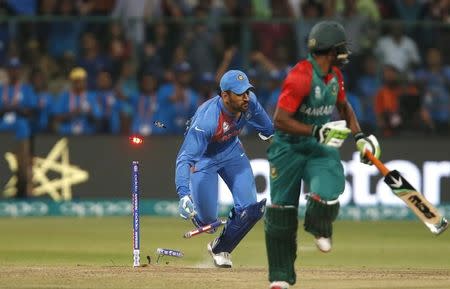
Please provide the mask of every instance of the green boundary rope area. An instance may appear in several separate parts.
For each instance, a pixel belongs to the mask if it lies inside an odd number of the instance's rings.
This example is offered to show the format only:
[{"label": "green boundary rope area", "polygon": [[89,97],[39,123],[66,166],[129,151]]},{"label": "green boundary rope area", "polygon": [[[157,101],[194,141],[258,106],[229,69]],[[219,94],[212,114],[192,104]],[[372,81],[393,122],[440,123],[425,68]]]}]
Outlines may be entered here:
[{"label": "green boundary rope area", "polygon": [[[52,216],[74,216],[81,217],[96,216],[100,217],[105,216],[122,216],[131,215],[131,200],[91,200],[59,202],[55,202],[50,200],[32,200],[22,201],[8,200],[6,201],[0,201],[0,217]],[[368,220],[408,220],[416,218],[412,211],[405,206],[370,206],[366,207],[354,206],[346,206],[341,208],[339,216],[339,220],[353,220],[357,221]],[[165,200],[144,199],[140,201],[140,211],[141,215],[154,216],[178,216],[178,201]],[[446,216],[450,216],[450,205],[442,205],[437,208]],[[229,206],[220,206],[220,215],[226,216],[230,208]],[[304,213],[305,207],[301,206],[299,210],[299,217],[303,217]]]}]

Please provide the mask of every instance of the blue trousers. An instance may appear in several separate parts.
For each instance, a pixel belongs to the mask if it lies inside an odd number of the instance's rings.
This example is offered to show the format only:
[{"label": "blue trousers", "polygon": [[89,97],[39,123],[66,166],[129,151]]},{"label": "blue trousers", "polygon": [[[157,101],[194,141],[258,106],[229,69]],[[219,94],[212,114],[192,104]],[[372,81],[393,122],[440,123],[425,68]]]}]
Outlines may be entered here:
[{"label": "blue trousers", "polygon": [[233,198],[235,210],[238,212],[249,205],[256,203],[256,187],[250,163],[241,146],[240,145],[235,147],[231,152],[226,152],[212,158],[201,159],[195,166],[195,170],[191,175],[191,188],[192,196],[198,220],[204,224],[208,224],[215,221],[218,216],[218,176],[220,175],[230,190]]}]

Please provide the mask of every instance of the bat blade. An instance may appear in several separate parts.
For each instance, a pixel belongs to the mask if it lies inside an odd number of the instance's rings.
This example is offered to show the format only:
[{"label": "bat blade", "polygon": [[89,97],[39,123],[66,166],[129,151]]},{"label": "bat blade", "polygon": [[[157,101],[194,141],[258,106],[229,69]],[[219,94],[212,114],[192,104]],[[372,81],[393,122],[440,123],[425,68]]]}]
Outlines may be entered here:
[{"label": "bat blade", "polygon": [[448,222],[428,200],[421,194],[397,171],[393,170],[388,172],[385,176],[384,181],[398,197],[402,199],[406,204],[423,223],[429,228],[432,233],[437,235],[446,230],[448,226]]}]

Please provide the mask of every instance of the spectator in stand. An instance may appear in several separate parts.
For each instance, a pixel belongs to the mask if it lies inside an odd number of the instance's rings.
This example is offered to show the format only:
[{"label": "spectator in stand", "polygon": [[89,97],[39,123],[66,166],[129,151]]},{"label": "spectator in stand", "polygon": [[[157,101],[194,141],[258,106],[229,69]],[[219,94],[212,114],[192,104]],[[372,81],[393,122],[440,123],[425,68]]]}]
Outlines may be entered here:
[{"label": "spectator in stand", "polygon": [[270,1],[266,0],[260,1],[262,0],[251,0],[251,2],[252,16],[259,19],[269,19],[271,16],[271,12]]},{"label": "spectator in stand", "polygon": [[251,12],[250,1],[228,0],[224,0],[224,6],[219,13],[218,18],[230,18],[234,21],[232,22],[221,23],[221,33],[223,37],[224,44],[225,50],[233,46],[240,46],[241,36],[240,38],[241,29],[241,25],[240,20],[246,17],[250,16]]},{"label": "spectator in stand", "polygon": [[102,15],[109,15],[112,11],[114,8],[114,0],[77,0],[77,8],[81,15],[95,16]]},{"label": "spectator in stand", "polygon": [[184,132],[186,123],[194,114],[199,100],[199,95],[191,88],[191,67],[189,63],[184,62],[174,66],[174,77],[172,81],[166,84],[162,85],[158,91],[158,102],[161,107],[160,119],[166,126],[167,133],[172,134],[180,134]]},{"label": "spectator in stand", "polygon": [[[270,59],[274,59],[276,46],[280,44],[289,48],[294,49],[289,45],[293,44],[289,37],[293,32],[291,25],[289,23],[269,22],[264,23],[257,23],[253,25],[254,39],[255,46],[267,57]],[[270,0],[271,5],[272,17],[278,19],[282,18],[285,19],[293,18],[293,13],[289,8],[290,6],[287,0]]]},{"label": "spectator in stand", "polygon": [[[187,50],[184,44],[185,43],[182,43],[176,47],[172,56],[172,62],[171,67],[180,67],[178,66],[184,63],[187,63],[188,58],[187,54]],[[191,71],[191,66],[189,63],[189,65]]]},{"label": "spectator in stand", "polygon": [[378,10],[379,8],[381,19],[392,19],[396,17],[395,12],[395,6],[394,1],[390,0],[377,0]]},{"label": "spectator in stand", "polygon": [[168,67],[171,65],[172,57],[173,52],[178,40],[176,34],[175,36],[171,30],[170,32],[167,24],[163,22],[157,22],[147,27],[147,34],[146,41],[144,49],[144,54],[147,53],[148,45],[154,51],[154,55],[157,55],[161,62],[164,67]]},{"label": "spectator in stand", "polygon": [[106,41],[106,47],[110,47],[111,42],[117,39],[123,42],[124,42],[125,49],[123,53],[125,57],[129,57],[131,55],[132,51],[132,46],[131,42],[127,39],[124,31],[122,26],[121,26],[119,22],[114,21],[108,25],[108,32],[106,36],[105,43]]},{"label": "spectator in stand", "polygon": [[53,102],[53,98],[48,89],[48,85],[47,75],[41,70],[36,68],[31,71],[30,80],[33,92],[36,98],[37,110],[36,114],[31,127],[33,133],[48,133],[50,130],[49,123],[50,125],[51,114]]},{"label": "spectator in stand", "polygon": [[[255,51],[251,56],[251,60],[253,61],[252,65],[255,69],[256,77],[263,81],[256,80],[255,83],[261,83],[257,87],[255,93],[263,107],[267,107],[269,100],[270,102],[271,92],[275,89],[272,87],[273,83],[278,75],[286,75],[292,66],[289,65],[288,58],[289,56],[285,46],[278,44],[275,48],[274,60],[272,61],[259,51]],[[268,86],[266,83],[266,79],[270,82]],[[253,75],[249,76],[251,78],[253,78]]]},{"label": "spectator in stand", "polygon": [[[423,28],[419,36],[420,41],[423,42],[422,47],[425,47],[427,49],[431,47],[439,47],[443,51],[450,51],[450,41],[447,40],[450,39],[450,31],[449,27],[450,21],[450,1],[446,0],[432,0],[425,3],[423,16],[423,20],[428,21],[434,21],[435,23],[448,24],[446,25],[432,25],[428,27],[423,27]],[[443,63],[450,63],[450,54],[445,52],[442,56]]]},{"label": "spectator in stand", "polygon": [[86,70],[88,76],[87,83],[87,88],[90,90],[94,90],[96,86],[96,80],[98,71],[104,68],[111,68],[111,60],[108,56],[101,53],[99,43],[94,33],[89,32],[85,32],[82,36],[81,42],[82,48],[82,52],[81,56],[77,61],[77,66],[81,67]]},{"label": "spectator in stand", "polygon": [[435,48],[430,48],[427,52],[426,63],[426,67],[418,70],[416,73],[416,79],[421,88],[423,96],[422,109],[423,117],[429,125],[437,134],[441,135],[450,133],[450,70],[450,66],[444,66],[442,62],[442,55],[441,51]]},{"label": "spectator in stand", "polygon": [[136,77],[136,69],[134,64],[130,61],[125,61],[122,66],[120,75],[117,81],[116,89],[120,92],[122,99],[130,100],[132,96],[137,94],[139,89],[138,88],[139,85],[138,80]]},{"label": "spectator in stand", "polygon": [[103,69],[98,72],[96,81],[97,87],[96,94],[96,98],[99,104],[100,109],[102,118],[99,130],[102,133],[106,133],[117,134],[121,132],[121,122],[123,105],[122,101],[117,94],[113,87],[112,82],[113,84],[111,73],[107,69]]},{"label": "spectator in stand", "polygon": [[[379,5],[378,7],[379,0],[358,0],[357,2],[356,0],[356,5],[357,13],[360,14],[367,16],[372,22],[378,22],[380,19],[380,14]],[[345,3],[348,0],[337,0],[337,6],[336,8],[338,13],[342,13],[344,9]]]},{"label": "spectator in stand", "polygon": [[376,118],[374,109],[375,97],[380,87],[381,83],[380,78],[378,74],[378,65],[377,60],[374,55],[369,54],[364,57],[363,64],[363,71],[357,79],[356,86],[356,94],[360,97],[361,113],[361,117],[357,119],[359,119],[363,131],[374,132],[377,124],[376,122]]},{"label": "spectator in stand", "polygon": [[126,47],[124,42],[118,39],[115,39],[110,42],[110,46],[108,50],[109,54],[108,53],[108,57],[110,61],[110,68],[109,68],[113,82],[116,82],[120,75],[123,63],[127,60],[126,51]]},{"label": "spectator in stand", "polygon": [[[81,18],[91,17],[89,16],[109,15],[114,7],[114,1],[108,0],[75,0],[76,4],[76,9]],[[85,30],[93,32],[97,35],[101,35],[108,29],[109,23],[100,21],[87,21],[85,26]]]},{"label": "spectator in stand", "polygon": [[354,85],[353,81],[361,72],[360,66],[361,60],[361,55],[364,49],[373,47],[373,42],[375,42],[376,31],[372,28],[376,26],[371,23],[369,18],[366,14],[359,13],[356,0],[344,0],[344,7],[343,11],[337,14],[336,20],[342,23],[345,29],[347,37],[352,40],[349,43],[349,49],[351,53],[351,61],[346,65],[345,70],[347,76],[346,87],[353,87]]},{"label": "spectator in stand", "polygon": [[70,73],[69,78],[71,82],[71,87],[69,90],[63,91],[54,104],[53,111],[56,132],[62,135],[87,135],[97,133],[101,119],[101,112],[97,98],[95,93],[87,89],[87,71],[80,67],[75,67]]},{"label": "spectator in stand", "polygon": [[399,98],[399,107],[402,124],[401,126],[402,134],[409,133],[416,133],[425,129],[430,130],[429,123],[424,121],[423,114],[421,110],[421,106],[422,96],[416,83],[415,79],[405,79],[401,86]]},{"label": "spectator in stand", "polygon": [[[70,19],[72,20],[52,21],[50,25],[49,31],[42,31],[48,35],[47,48],[49,50],[49,54],[58,59],[62,58],[66,54],[78,55],[78,45],[80,34],[82,30],[82,25],[81,21]],[[77,16],[76,11],[75,2],[71,0],[62,0],[57,3],[56,14],[59,16]]]},{"label": "spectator in stand", "polygon": [[334,20],[337,15],[337,0],[324,0],[322,1],[323,5],[323,16],[325,19]]},{"label": "spectator in stand", "polygon": [[157,90],[158,86],[158,77],[154,71],[148,70],[144,70],[140,76],[140,89],[138,93],[132,97],[132,106],[134,110],[131,129],[132,133],[137,133],[144,136],[155,134],[162,134],[166,133],[165,129],[154,125],[154,121],[162,121],[159,117],[159,111],[165,109],[158,102]]},{"label": "spectator in stand", "polygon": [[449,24],[450,22],[450,1],[446,0],[430,0],[425,3],[424,10],[424,18],[427,20],[435,21],[437,22]]},{"label": "spectator in stand", "polygon": [[106,43],[106,51],[108,51],[111,64],[110,70],[113,82],[116,82],[120,74],[121,69],[122,65],[125,60],[129,59],[132,54],[132,46],[131,42],[126,39],[124,32],[121,25],[117,22],[113,22],[108,26],[109,32],[107,36]]},{"label": "spectator in stand", "polygon": [[207,10],[197,6],[194,10],[194,17],[201,22],[197,22],[193,25],[192,30],[188,30],[186,34],[188,51],[188,56],[189,62],[192,66],[193,74],[195,78],[206,72],[215,71],[217,66],[217,57],[222,48],[221,46],[220,35],[209,29],[207,23],[208,12]]},{"label": "spectator in stand", "polygon": [[9,27],[7,22],[3,22],[1,23],[0,24],[0,61],[4,61],[4,60],[7,56],[7,47],[10,40],[10,34]]},{"label": "spectator in stand", "polygon": [[112,17],[121,19],[123,24],[124,29],[127,33],[127,38],[134,42],[139,47],[143,44],[144,40],[145,32],[143,19],[148,18],[152,19],[157,17],[161,15],[162,11],[161,2],[164,0],[116,0],[114,9],[111,14]]},{"label": "spectator in stand", "polygon": [[200,75],[197,88],[196,91],[198,91],[199,97],[199,99],[198,106],[202,104],[204,102],[217,95],[217,85],[215,81],[215,74],[211,72],[205,72]]},{"label": "spectator in stand", "polygon": [[421,52],[426,46],[428,41],[426,35],[422,35],[423,31],[423,27],[416,25],[416,22],[422,20],[423,18],[425,6],[424,1],[414,0],[395,0],[391,2],[393,2],[394,14],[394,18],[400,20],[404,25],[405,34],[414,39],[419,46]]},{"label": "spectator in stand", "polygon": [[31,164],[32,158],[31,137],[32,133],[31,129],[30,120],[34,113],[36,108],[36,98],[31,87],[27,84],[23,83],[21,79],[22,68],[20,60],[15,57],[8,59],[6,65],[8,77],[7,83],[0,86],[1,99],[0,100],[0,132],[14,132],[17,142],[17,155],[18,167],[17,176],[18,180],[17,187],[17,197],[27,197],[31,192]]},{"label": "spectator in stand", "polygon": [[[184,32],[186,23],[181,22],[184,16],[190,15],[190,11],[189,7],[184,0],[162,0],[162,14],[163,18],[167,17],[168,18],[175,19],[175,21],[166,22],[168,33],[169,46],[173,49],[175,49],[181,46],[184,46]],[[171,67],[175,64],[169,60],[169,64],[165,67]],[[173,56],[172,55],[177,53],[175,50],[171,55],[170,53],[169,58]],[[186,59],[183,61],[187,61]]]},{"label": "spectator in stand", "polygon": [[388,137],[398,133],[398,131],[402,122],[399,105],[399,97],[401,92],[400,81],[400,74],[396,66],[390,65],[384,65],[383,70],[383,83],[375,97],[375,110],[377,119],[378,127],[381,131],[383,136]]},{"label": "spectator in stand", "polygon": [[14,0],[7,0],[2,2],[6,2],[5,5],[8,5],[11,10],[11,12],[15,15],[35,15],[37,10],[37,0],[22,0],[18,1]]},{"label": "spectator in stand", "polygon": [[276,107],[281,90],[282,83],[285,78],[287,74],[285,71],[273,70],[270,73],[270,80],[269,84],[270,96],[268,101],[265,106],[265,110],[269,115],[273,115],[274,112]]},{"label": "spectator in stand", "polygon": [[346,95],[347,99],[351,106],[357,118],[360,119],[363,117],[363,114],[361,102],[358,96],[353,92],[349,90],[347,92],[346,90]]},{"label": "spectator in stand", "polygon": [[[46,45],[47,45],[49,34],[52,24],[46,21],[39,21],[32,24],[32,37],[37,38],[40,44],[40,46],[45,48],[48,50]],[[38,16],[51,16],[55,14],[57,6],[56,0],[40,0],[38,8]]]},{"label": "spectator in stand", "polygon": [[412,0],[395,0],[391,2],[393,2],[394,14],[394,18],[398,19],[402,21],[409,22],[418,21],[422,17],[424,8],[424,1]]},{"label": "spectator in stand", "polygon": [[297,45],[297,54],[298,58],[302,59],[307,57],[308,52],[307,45],[308,36],[311,29],[319,20],[323,15],[323,5],[320,1],[316,0],[307,0],[301,3],[301,13],[300,20],[295,25]]},{"label": "spectator in stand", "polygon": [[415,41],[404,34],[403,27],[401,23],[396,22],[391,25],[389,31],[388,35],[381,37],[376,44],[375,53],[379,60],[384,64],[393,65],[400,73],[405,74],[409,73],[409,72],[420,64],[421,60]]},{"label": "spectator in stand", "polygon": [[162,0],[163,14],[165,16],[180,17],[192,15],[192,7],[189,2],[193,2],[192,1],[184,0]]},{"label": "spectator in stand", "polygon": [[243,62],[242,55],[239,50],[236,46],[230,46],[224,51],[224,55],[223,56],[222,61],[219,65],[216,74],[216,83],[219,83],[221,78],[223,75],[227,70],[238,69],[242,66]]},{"label": "spectator in stand", "polygon": [[49,56],[46,49],[42,49],[41,45],[37,39],[32,38],[27,42],[25,43],[23,52],[24,58],[24,64],[29,67],[34,68],[38,67],[40,71],[45,72],[45,78],[54,78],[58,77],[61,73],[60,67],[53,57]]},{"label": "spectator in stand", "polygon": [[159,52],[156,48],[152,43],[148,42],[144,44],[143,54],[141,60],[141,66],[139,70],[139,72],[140,72],[148,70],[162,70],[163,67],[161,55],[157,53]]},{"label": "spectator in stand", "polygon": [[[292,62],[293,57],[294,55],[290,53],[288,47],[280,44],[276,44],[275,47],[274,56],[272,60],[273,66],[274,64],[275,69],[287,74],[292,68],[293,67]],[[274,69],[270,69],[269,71],[273,70]]]}]

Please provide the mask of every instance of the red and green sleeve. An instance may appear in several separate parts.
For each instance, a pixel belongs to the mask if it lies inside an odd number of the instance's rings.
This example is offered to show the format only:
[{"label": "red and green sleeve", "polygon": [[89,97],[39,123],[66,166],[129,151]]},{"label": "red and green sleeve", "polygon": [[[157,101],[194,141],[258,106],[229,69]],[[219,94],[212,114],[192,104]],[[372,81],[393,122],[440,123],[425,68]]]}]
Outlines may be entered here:
[{"label": "red and green sleeve", "polygon": [[302,61],[297,64],[289,73],[283,84],[281,92],[278,100],[277,107],[289,112],[294,113],[300,106],[304,98],[310,94],[312,79],[312,65],[307,61]]}]

